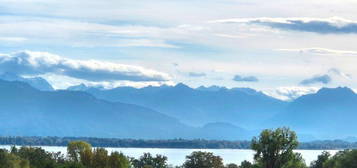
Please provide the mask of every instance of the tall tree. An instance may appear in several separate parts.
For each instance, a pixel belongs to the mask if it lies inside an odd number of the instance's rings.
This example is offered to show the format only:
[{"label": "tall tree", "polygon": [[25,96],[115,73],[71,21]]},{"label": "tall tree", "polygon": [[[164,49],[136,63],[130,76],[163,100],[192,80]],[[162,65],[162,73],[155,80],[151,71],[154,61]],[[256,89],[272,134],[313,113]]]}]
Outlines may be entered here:
[{"label": "tall tree", "polygon": [[167,161],[167,157],[165,156],[160,155],[156,155],[156,157],[154,157],[149,153],[145,153],[138,159],[136,159],[132,160],[132,163],[135,168],[167,168],[168,166]]},{"label": "tall tree", "polygon": [[307,168],[306,164],[300,153],[294,153],[292,158],[285,164],[281,167],[284,168]]},{"label": "tall tree", "polygon": [[92,146],[86,142],[82,141],[71,141],[67,146],[67,152],[69,157],[72,161],[79,162],[80,160],[80,156],[85,154],[92,150]]},{"label": "tall tree", "polygon": [[312,162],[310,166],[310,168],[324,168],[324,163],[328,161],[331,155],[329,152],[324,151],[323,153],[318,156],[317,160]]},{"label": "tall tree", "polygon": [[91,167],[94,168],[107,168],[108,166],[109,157],[108,156],[108,151],[106,149],[102,148],[96,148],[95,150],[94,148],[93,155],[92,163]]},{"label": "tall tree", "polygon": [[253,168],[253,164],[248,161],[244,160],[245,161],[241,162],[241,166],[240,164],[239,168]]},{"label": "tall tree", "polygon": [[259,137],[254,137],[251,143],[251,147],[255,152],[254,159],[258,162],[265,168],[282,168],[286,164],[292,159],[294,159],[294,155],[293,150],[297,148],[298,144],[296,133],[287,128],[278,128],[275,130],[271,130],[267,129],[262,131]]},{"label": "tall tree", "polygon": [[127,157],[122,153],[117,152],[113,152],[109,157],[109,161],[108,162],[109,168],[129,168],[130,164],[130,163]]},{"label": "tall tree", "polygon": [[191,155],[187,156],[186,155],[186,160],[183,166],[185,168],[224,168],[223,162],[221,157],[213,155],[213,153],[209,152],[203,152],[199,151],[197,152],[193,152]]},{"label": "tall tree", "polygon": [[239,168],[239,166],[233,163],[226,165],[225,168]]},{"label": "tall tree", "polygon": [[357,150],[345,150],[337,153],[323,164],[323,168],[353,168],[357,167]]}]

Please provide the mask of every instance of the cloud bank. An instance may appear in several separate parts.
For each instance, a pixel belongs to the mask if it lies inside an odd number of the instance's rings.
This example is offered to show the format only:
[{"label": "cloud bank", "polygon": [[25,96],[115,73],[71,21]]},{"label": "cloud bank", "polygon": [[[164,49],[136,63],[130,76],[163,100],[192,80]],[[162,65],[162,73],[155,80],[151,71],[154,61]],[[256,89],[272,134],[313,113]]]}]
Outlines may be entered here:
[{"label": "cloud bank", "polygon": [[353,33],[357,33],[357,21],[350,20],[338,17],[333,17],[324,19],[320,18],[307,18],[303,17],[299,18],[300,17],[294,18],[276,18],[262,17],[260,18],[246,18],[228,19],[212,21],[214,23],[231,23],[252,24],[266,26],[277,29],[284,30],[289,30],[306,32],[310,32],[322,34],[340,34]]},{"label": "cloud bank", "polygon": [[259,81],[257,77],[253,76],[245,76],[235,75],[233,78],[234,81],[241,82],[257,82]]},{"label": "cloud bank", "polygon": [[170,79],[170,75],[136,66],[126,65],[109,62],[93,60],[77,60],[65,58],[60,56],[44,52],[39,52],[23,51],[10,54],[0,54],[0,73],[10,72],[22,75],[39,75],[49,73],[57,74],[90,81],[115,81],[119,80],[138,81],[166,81]]}]

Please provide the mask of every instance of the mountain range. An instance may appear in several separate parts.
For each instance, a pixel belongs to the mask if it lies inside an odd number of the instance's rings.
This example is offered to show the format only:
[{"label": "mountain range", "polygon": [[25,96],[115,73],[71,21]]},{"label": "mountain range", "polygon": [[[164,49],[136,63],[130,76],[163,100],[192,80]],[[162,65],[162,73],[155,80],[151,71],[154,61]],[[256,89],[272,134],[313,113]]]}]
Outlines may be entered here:
[{"label": "mountain range", "polygon": [[275,116],[272,125],[286,125],[299,132],[302,132],[320,137],[330,138],[343,137],[356,136],[357,123],[356,125],[355,120],[357,116],[357,95],[350,88],[344,87],[340,87],[336,88],[322,88],[316,93],[302,96],[291,102],[284,111]]},{"label": "mountain range", "polygon": [[18,81],[26,83],[35,88],[39,90],[46,91],[52,91],[54,90],[52,86],[44,79],[40,77],[32,77],[26,78],[22,77],[10,72],[6,72],[2,74],[0,74],[0,79],[7,81]]},{"label": "mountain range", "polygon": [[128,138],[161,139],[183,138],[190,139],[200,138],[211,139],[224,139],[228,140],[241,139],[249,139],[258,133],[261,129],[287,126],[298,132],[303,140],[324,139],[349,138],[357,136],[354,119],[357,115],[357,94],[347,87],[329,88],[322,88],[316,93],[305,95],[289,102],[279,100],[249,88],[234,88],[230,89],[218,86],[191,88],[183,84],[172,86],[146,87],[142,88],[122,87],[111,89],[98,88],[81,85],[71,87],[66,90],[53,90],[45,79],[39,78],[27,78],[19,77],[13,74],[2,74],[0,78],[0,120],[0,135],[23,136],[82,136]]},{"label": "mountain range", "polygon": [[134,104],[150,108],[162,113],[176,118],[189,125],[198,126],[213,122],[224,122],[255,129],[260,127],[263,123],[263,122],[282,111],[286,107],[287,102],[281,101],[249,88],[235,88],[231,89],[223,88],[205,88],[201,87],[197,89],[191,88],[181,83],[180,83],[175,86],[146,87],[142,88],[122,87],[107,90],[98,88],[86,88],[82,86],[68,88],[73,91],[76,88],[84,88],[81,90],[89,93],[100,99],[115,102],[121,102],[130,104]]}]

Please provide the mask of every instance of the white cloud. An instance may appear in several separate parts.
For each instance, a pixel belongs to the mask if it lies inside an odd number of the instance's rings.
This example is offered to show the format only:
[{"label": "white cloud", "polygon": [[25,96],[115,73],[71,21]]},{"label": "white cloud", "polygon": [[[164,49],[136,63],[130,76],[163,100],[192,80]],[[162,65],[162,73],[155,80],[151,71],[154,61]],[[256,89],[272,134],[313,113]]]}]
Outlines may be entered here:
[{"label": "white cloud", "polygon": [[[181,47],[167,42],[171,41],[187,42],[191,43],[202,39],[197,36],[203,37],[207,36],[207,33],[197,33],[200,32],[206,32],[210,29],[200,26],[187,24],[183,25],[163,26],[132,24],[121,24],[99,23],[76,20],[53,18],[30,17],[8,16],[0,16],[0,40],[15,41],[23,41],[27,39],[31,39],[30,42],[45,43],[46,45],[54,44],[60,44],[65,46],[84,47],[148,47],[171,48],[179,48]],[[5,38],[5,36],[15,36],[10,38]]]},{"label": "white cloud", "polygon": [[127,40],[121,41],[116,44],[114,44],[114,46],[123,47],[152,47],[169,48],[180,48],[180,47],[175,45],[169,44],[162,40],[158,40],[140,39],[131,39]]},{"label": "white cloud", "polygon": [[276,18],[268,17],[261,17],[259,18],[244,18],[224,19],[211,21],[210,23],[227,23],[248,24],[252,24],[265,26],[277,29],[286,30],[290,30],[307,32],[311,32],[324,34],[337,33],[335,34],[357,33],[357,21],[345,19],[340,17],[322,18],[297,17]]},{"label": "white cloud", "polygon": [[302,85],[320,84],[325,84],[323,85],[329,84],[335,81],[339,82],[350,81],[351,81],[352,77],[350,74],[347,74],[343,72],[336,68],[332,68],[328,70],[327,73],[323,74],[314,75],[314,76],[303,80],[299,83]]},{"label": "white cloud", "polygon": [[336,50],[324,48],[301,48],[297,49],[277,49],[277,51],[291,52],[295,52],[311,54],[326,55],[357,55],[357,51],[341,50]]},{"label": "white cloud", "polygon": [[20,37],[0,37],[0,41],[9,42],[24,42],[24,41],[28,40],[28,39]]},{"label": "white cloud", "polygon": [[171,81],[129,81],[125,80],[121,81],[104,81],[96,82],[79,79],[61,75],[51,74],[45,74],[39,76],[45,79],[52,85],[54,89],[67,89],[68,87],[77,85],[84,84],[87,86],[94,87],[98,87],[108,89],[112,89],[114,88],[127,86],[129,87],[140,88],[150,86],[155,86],[168,85],[172,86],[176,84],[175,82]]},{"label": "white cloud", "polygon": [[348,74],[345,73],[336,68],[332,68],[328,70],[328,74],[330,74],[332,76],[338,77],[342,78],[346,80],[350,80],[352,79],[352,75]]},{"label": "white cloud", "polygon": [[189,71],[188,76],[193,77],[197,77],[195,78],[199,77],[203,77],[207,76],[207,74],[202,72],[190,72]]},{"label": "white cloud", "polygon": [[90,81],[115,81],[119,80],[138,81],[166,81],[170,80],[170,76],[164,73],[153,70],[147,69],[137,66],[126,65],[110,62],[94,60],[77,60],[65,58],[60,56],[44,52],[39,52],[23,51],[10,54],[0,54],[0,72],[10,72],[22,75],[39,75],[49,73],[59,74]]},{"label": "white cloud", "polygon": [[315,93],[320,89],[316,87],[305,87],[293,86],[289,86],[287,87],[280,87],[273,89],[264,90],[263,92],[268,95],[276,98],[282,100],[286,101],[290,101],[295,99],[301,96],[309,94]]}]

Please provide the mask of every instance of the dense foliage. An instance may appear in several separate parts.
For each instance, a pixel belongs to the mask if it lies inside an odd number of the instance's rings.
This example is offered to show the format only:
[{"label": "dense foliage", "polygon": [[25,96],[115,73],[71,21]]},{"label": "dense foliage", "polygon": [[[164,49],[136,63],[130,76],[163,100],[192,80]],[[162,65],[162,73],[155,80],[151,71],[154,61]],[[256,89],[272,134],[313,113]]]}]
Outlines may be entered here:
[{"label": "dense foliage", "polygon": [[298,144],[297,137],[295,133],[287,128],[279,128],[275,130],[263,130],[259,137],[254,137],[251,144],[251,148],[256,152],[254,156],[255,161],[264,168],[306,168],[305,164],[302,158],[299,154],[293,152],[293,150],[297,148]]},{"label": "dense foliage", "polygon": [[196,151],[198,152],[193,152],[191,155],[187,156],[186,155],[186,160],[183,166],[185,168],[223,168],[223,162],[221,157],[213,155],[213,153],[208,152],[204,152]]}]

